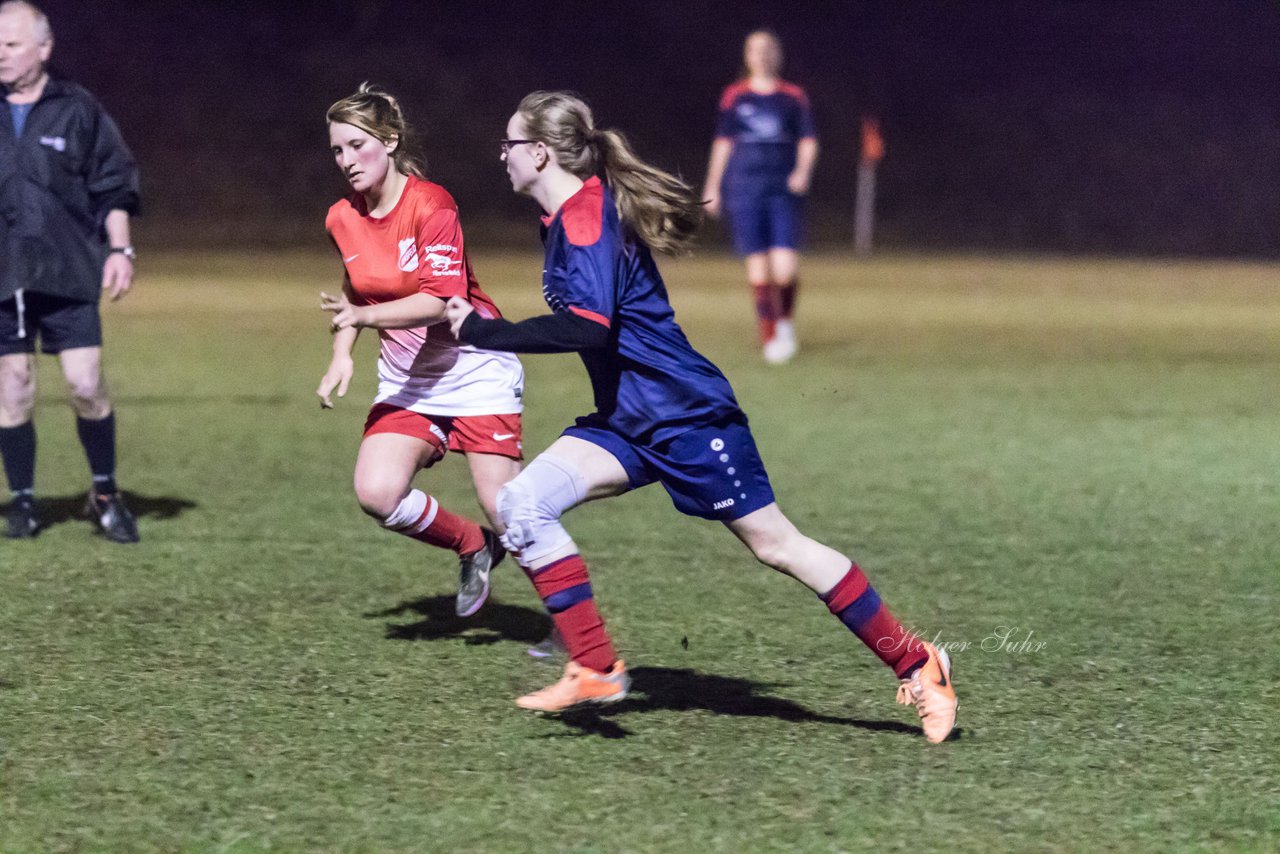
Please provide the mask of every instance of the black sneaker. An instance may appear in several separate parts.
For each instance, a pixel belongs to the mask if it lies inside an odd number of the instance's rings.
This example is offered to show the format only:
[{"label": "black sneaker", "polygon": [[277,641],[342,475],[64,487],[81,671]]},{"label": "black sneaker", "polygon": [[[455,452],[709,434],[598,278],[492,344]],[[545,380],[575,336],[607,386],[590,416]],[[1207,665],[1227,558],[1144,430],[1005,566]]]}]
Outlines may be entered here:
[{"label": "black sneaker", "polygon": [[35,516],[34,499],[30,496],[25,495],[12,498],[7,516],[6,537],[11,539],[30,538],[34,537],[40,529]]},{"label": "black sneaker", "polygon": [[469,617],[478,611],[485,603],[489,595],[491,570],[505,557],[506,551],[496,534],[487,528],[482,528],[484,539],[484,545],[480,550],[460,557],[460,582],[455,604],[455,613],[460,617]]},{"label": "black sneaker", "polygon": [[102,535],[110,541],[118,543],[136,543],[140,540],[136,520],[126,506],[120,493],[115,493],[108,495],[99,495],[91,492],[86,504],[86,512],[95,523]]}]

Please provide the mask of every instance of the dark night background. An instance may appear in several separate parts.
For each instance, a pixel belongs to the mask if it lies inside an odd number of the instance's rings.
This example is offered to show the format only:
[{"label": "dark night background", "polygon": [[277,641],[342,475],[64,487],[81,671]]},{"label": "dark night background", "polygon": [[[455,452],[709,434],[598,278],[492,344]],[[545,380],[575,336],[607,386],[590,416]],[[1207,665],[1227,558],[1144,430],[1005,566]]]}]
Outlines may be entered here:
[{"label": "dark night background", "polygon": [[[495,145],[518,98],[533,88],[571,88],[588,97],[601,124],[627,130],[643,156],[701,183],[720,89],[737,74],[743,36],[758,25],[775,28],[787,49],[785,76],[806,87],[815,105],[823,149],[810,204],[813,244],[834,247],[850,242],[859,115],[870,111],[882,119],[888,154],[879,172],[879,245],[900,249],[954,249],[1277,257],[1280,251],[1280,10],[1275,0],[1060,0],[683,3],[409,2],[366,0],[275,3],[44,1],[55,30],[54,68],[88,86],[115,116],[143,166],[145,215],[136,228],[141,246],[321,244],[324,209],[345,190],[327,152],[324,109],[368,78],[396,92],[425,136],[432,175],[456,195],[472,242],[533,243],[530,202],[511,195]],[[705,242],[721,247],[723,235],[713,227]]]}]

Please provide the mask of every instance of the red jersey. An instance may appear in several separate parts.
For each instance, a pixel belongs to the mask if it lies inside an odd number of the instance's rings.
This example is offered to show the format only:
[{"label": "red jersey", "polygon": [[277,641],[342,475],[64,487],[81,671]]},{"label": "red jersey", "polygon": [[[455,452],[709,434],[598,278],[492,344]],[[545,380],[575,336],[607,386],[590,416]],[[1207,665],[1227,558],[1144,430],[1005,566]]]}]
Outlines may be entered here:
[{"label": "red jersey", "polygon": [[[363,196],[355,194],[330,206],[325,225],[342,257],[357,305],[379,304],[422,292],[446,301],[456,295],[470,302],[481,317],[494,318],[502,316],[490,297],[481,290],[466,254],[456,204],[446,189],[409,175],[400,199],[386,217],[370,217]],[[422,329],[378,329],[381,343],[377,403],[384,402],[415,411],[445,415],[519,413],[523,373],[516,356],[459,345],[444,321]]]},{"label": "red jersey", "polygon": [[370,217],[363,196],[357,193],[330,206],[325,225],[338,247],[359,304],[374,304],[395,300],[421,292],[446,300],[453,296],[465,297],[483,317],[501,317],[495,303],[481,290],[465,252],[463,235],[454,198],[441,186],[409,175],[401,198],[386,217]]}]

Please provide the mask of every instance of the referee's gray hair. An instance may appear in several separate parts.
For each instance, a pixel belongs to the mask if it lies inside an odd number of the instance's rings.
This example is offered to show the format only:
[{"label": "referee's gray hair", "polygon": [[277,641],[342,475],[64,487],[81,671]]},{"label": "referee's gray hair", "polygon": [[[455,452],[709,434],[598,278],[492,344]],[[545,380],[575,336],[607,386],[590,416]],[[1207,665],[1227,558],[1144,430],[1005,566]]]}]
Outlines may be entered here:
[{"label": "referee's gray hair", "polygon": [[33,17],[33,31],[38,43],[43,44],[52,40],[53,36],[52,28],[47,15],[39,8],[26,0],[5,0],[0,3],[0,13],[23,9],[30,12]]}]

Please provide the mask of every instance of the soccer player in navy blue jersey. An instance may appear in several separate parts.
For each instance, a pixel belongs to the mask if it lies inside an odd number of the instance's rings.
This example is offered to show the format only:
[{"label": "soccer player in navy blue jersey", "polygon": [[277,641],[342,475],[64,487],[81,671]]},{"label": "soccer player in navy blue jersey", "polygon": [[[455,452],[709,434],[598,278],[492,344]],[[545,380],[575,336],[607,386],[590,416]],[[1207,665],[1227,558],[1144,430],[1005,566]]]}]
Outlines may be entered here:
[{"label": "soccer player in navy blue jersey", "polygon": [[620,132],[596,129],[589,107],[577,97],[563,92],[535,92],[525,97],[508,123],[501,154],[514,189],[535,199],[544,209],[545,268],[541,286],[551,313],[517,322],[479,316],[465,300],[450,299],[446,315],[459,341],[486,349],[528,353],[579,352],[593,386],[595,412],[580,418],[499,493],[497,503],[505,541],[533,582],[571,656],[560,682],[516,700],[521,707],[550,712],[617,701],[626,696],[630,682],[595,605],[587,567],[559,517],[576,505],[660,481],[681,513],[723,522],[763,563],[806,584],[899,677],[898,702],[916,706],[929,741],[943,741],[954,727],[956,703],[947,654],[907,631],[883,604],[861,570],[848,557],[800,533],[779,509],[745,417],[724,374],[693,348],[676,320],[651,251],[676,252],[690,244],[701,221],[701,202],[687,184],[637,158]]},{"label": "soccer player in navy blue jersey", "polygon": [[799,86],[781,79],[782,49],[778,37],[769,30],[758,30],[747,36],[744,46],[745,75],[722,92],[703,194],[709,216],[727,215],[735,251],[745,258],[747,280],[752,288],[763,355],[770,364],[784,363],[794,356],[798,347],[793,321],[798,285],[798,252],[802,238],[803,201],[808,192],[819,149],[808,95]]}]

